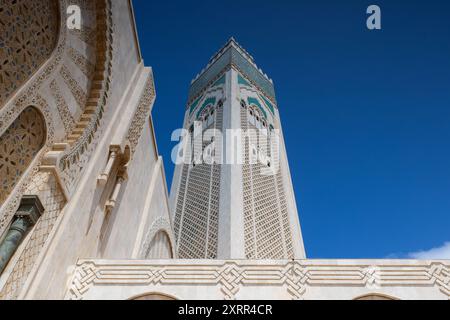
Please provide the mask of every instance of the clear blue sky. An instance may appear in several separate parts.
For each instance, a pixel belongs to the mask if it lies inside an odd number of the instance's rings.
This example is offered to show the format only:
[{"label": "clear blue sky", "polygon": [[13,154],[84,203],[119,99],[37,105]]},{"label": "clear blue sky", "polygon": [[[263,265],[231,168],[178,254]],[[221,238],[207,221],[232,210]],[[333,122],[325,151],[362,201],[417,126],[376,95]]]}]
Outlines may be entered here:
[{"label": "clear blue sky", "polygon": [[[297,1],[157,1],[133,0],[142,51],[146,65],[153,66],[158,96],[153,112],[159,151],[163,155],[169,188],[174,168],[169,156],[175,143],[170,141],[172,130],[181,127],[190,80],[207,64],[210,57],[232,36],[253,55],[258,65],[274,80],[306,250],[309,258],[383,258],[391,255],[403,257],[412,252],[438,247],[450,239],[450,1],[351,1],[319,0]],[[382,31],[369,31],[366,27],[366,7],[377,3],[382,9]]]}]

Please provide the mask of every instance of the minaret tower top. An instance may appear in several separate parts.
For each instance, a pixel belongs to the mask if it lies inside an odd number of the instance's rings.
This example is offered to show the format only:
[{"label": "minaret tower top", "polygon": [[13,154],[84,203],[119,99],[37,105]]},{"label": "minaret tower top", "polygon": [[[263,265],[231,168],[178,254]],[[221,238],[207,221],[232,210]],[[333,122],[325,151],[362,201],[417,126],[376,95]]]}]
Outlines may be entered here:
[{"label": "minaret tower top", "polygon": [[305,257],[300,227],[281,126],[273,82],[255,63],[253,57],[231,37],[223,47],[212,56],[208,64],[191,82],[183,127],[186,131],[186,137],[179,146],[178,153],[184,160],[176,165],[171,191],[171,209],[179,258],[242,259],[285,259]]},{"label": "minaret tower top", "polygon": [[262,91],[263,94],[275,104],[276,102],[273,80],[256,65],[253,58],[232,36],[222,48],[215,53],[210,59],[208,64],[197,74],[195,78],[191,80],[191,85],[188,100],[188,104],[196,99],[200,93],[210,85],[225,71],[231,68],[233,68],[241,73],[244,78],[257,88]]}]

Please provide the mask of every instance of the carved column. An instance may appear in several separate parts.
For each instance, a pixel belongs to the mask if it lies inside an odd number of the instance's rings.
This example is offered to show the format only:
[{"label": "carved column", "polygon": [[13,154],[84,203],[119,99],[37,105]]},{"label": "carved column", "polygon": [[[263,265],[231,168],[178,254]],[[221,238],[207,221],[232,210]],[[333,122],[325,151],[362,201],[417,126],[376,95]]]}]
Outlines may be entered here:
[{"label": "carved column", "polygon": [[105,205],[105,215],[109,214],[114,208],[117,204],[121,189],[124,182],[127,178],[127,164],[129,160],[129,154],[126,152],[122,152],[119,146],[110,146],[110,151],[108,160],[106,165],[102,172],[97,179],[99,185],[103,186],[107,190],[112,190],[107,201]]},{"label": "carved column", "polygon": [[118,176],[112,193],[109,200],[106,203],[106,214],[108,214],[115,206],[117,202],[120,191],[122,187],[122,185],[124,181],[125,180],[123,176]]},{"label": "carved column", "polygon": [[24,196],[21,201],[19,208],[15,215],[15,218],[4,239],[0,246],[0,274],[3,272],[7,264],[25,237],[28,232],[36,223],[44,211],[42,204],[37,196]]},{"label": "carved column", "polygon": [[106,165],[103,171],[99,176],[97,180],[98,182],[101,186],[105,186],[113,170],[114,165],[116,164],[116,160],[117,160],[120,154],[120,148],[118,147],[111,147],[111,148],[108,160]]}]

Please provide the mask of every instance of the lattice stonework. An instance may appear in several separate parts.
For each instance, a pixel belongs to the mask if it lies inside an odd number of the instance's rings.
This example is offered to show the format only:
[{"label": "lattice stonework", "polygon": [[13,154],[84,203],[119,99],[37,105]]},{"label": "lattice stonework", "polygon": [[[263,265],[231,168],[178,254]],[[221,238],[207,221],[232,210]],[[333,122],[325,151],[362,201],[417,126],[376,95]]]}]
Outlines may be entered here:
[{"label": "lattice stonework", "polygon": [[[86,51],[77,38],[83,40],[83,36],[59,27],[59,23],[66,24],[58,17],[65,16],[65,10],[70,1],[26,0],[1,0],[0,7],[0,98],[3,98],[5,75],[10,76],[9,71],[2,68],[3,57],[16,57],[17,51],[9,49],[8,37],[14,33],[14,37],[23,37],[37,52],[21,48],[27,53],[32,52],[34,60],[28,65],[15,63],[14,58],[7,61],[22,71],[27,69],[28,78],[17,84],[14,90],[26,83],[14,98],[14,91],[9,92],[5,101],[11,99],[13,103],[0,104],[2,115],[0,121],[1,147],[4,138],[11,138],[13,130],[25,131],[29,126],[27,122],[22,124],[20,112],[28,105],[36,106],[45,118],[45,126],[42,117],[35,115],[29,118],[42,122],[42,134],[33,134],[28,140],[42,136],[42,147],[46,141],[48,147],[61,136],[55,137],[53,122],[56,115],[49,112],[47,103],[48,95],[40,96],[45,89],[54,98],[55,106],[63,123],[66,135],[71,135],[71,148],[66,159],[72,160],[76,158],[77,162],[70,173],[62,172],[61,179],[74,178],[65,184],[71,192],[81,175],[81,169],[86,164],[95,148],[102,131],[102,117],[105,112],[112,74],[113,28],[111,5],[110,1],[74,0],[73,4],[80,5],[83,13],[83,23],[88,23],[90,27],[83,24],[83,31],[89,31]],[[29,147],[30,143],[20,142],[15,153],[31,150],[35,157],[20,156],[19,169],[15,172],[18,177],[13,191],[4,203],[0,202],[0,227],[4,232],[23,194],[38,195],[44,206],[45,211],[9,262],[4,274],[0,295],[0,299],[13,299],[18,297],[33,269],[39,261],[39,256],[56,226],[66,200],[56,181],[55,176],[46,172],[39,171],[41,160],[38,148]],[[71,113],[72,106],[66,101],[67,93],[72,94],[80,109],[84,111],[87,98],[96,98],[97,105],[89,120],[86,128],[79,139],[73,139],[73,128],[81,123]],[[26,26],[16,25],[10,32],[3,28],[9,28],[9,20],[3,19],[4,13],[16,22],[28,16]],[[48,54],[42,59],[44,52],[36,42],[48,32],[48,36],[41,43],[49,46]],[[97,84],[101,82],[101,89],[91,89],[90,83],[95,73]],[[44,23],[48,26],[35,33],[30,31],[38,25]],[[36,70],[36,75],[30,82],[25,83]],[[16,73],[12,75],[17,80],[22,80]],[[0,184],[5,175],[0,171]],[[25,140],[29,136],[16,134]],[[82,81],[83,73],[88,81]],[[1,148],[0,156],[5,154]],[[52,9],[61,11],[52,13]],[[58,43],[53,53],[57,39]]]},{"label": "lattice stonework", "polygon": [[22,175],[44,144],[46,135],[45,124],[44,120],[40,113],[33,107],[28,107],[17,118],[0,138],[0,206],[4,202]]},{"label": "lattice stonework", "polygon": [[[217,257],[218,235],[219,199],[220,193],[220,172],[221,166],[218,164],[209,164],[204,162],[195,166],[184,163],[181,183],[177,205],[175,221],[175,232],[177,239],[179,257],[188,259],[203,258],[213,259]],[[218,107],[214,113],[212,123],[204,130],[214,129],[222,131],[223,121],[223,107]],[[217,158],[221,158],[221,152],[220,147],[215,150]],[[202,143],[202,151],[209,144],[209,140]]]},{"label": "lattice stonework", "polygon": [[83,73],[89,81],[92,79],[95,69],[95,65],[87,58],[76,49],[72,47],[71,47],[67,50],[68,55],[77,66]]},{"label": "lattice stonework", "polygon": [[75,79],[74,79],[72,74],[68,68],[64,65],[60,68],[60,73],[62,78],[71,92],[80,109],[84,110],[87,98],[87,94],[83,90]]},{"label": "lattice stonework", "polygon": [[[262,151],[268,151],[268,145],[264,145],[260,140],[258,133],[247,137],[244,134],[242,143],[244,150],[243,180],[245,253],[248,259],[282,259],[293,258],[293,252],[292,235],[289,222],[286,200],[281,172],[284,168],[279,169],[276,175],[261,175],[263,165],[260,163],[250,164],[250,144],[256,146]],[[248,113],[247,108],[241,108],[241,128],[244,130],[257,130],[257,127],[249,122]],[[278,161],[280,154],[272,154],[273,161]]]},{"label": "lattice stonework", "polygon": [[44,172],[39,172],[33,179],[26,193],[37,195],[44,205],[45,211],[30,233],[30,236],[22,252],[18,252],[19,257],[13,268],[9,277],[0,294],[0,299],[16,299],[39,255],[63,208],[65,203],[65,199],[57,183],[55,178],[52,174]]},{"label": "lattice stonework", "polygon": [[17,89],[21,87],[39,68],[50,56],[56,46],[58,31],[58,5],[56,0],[2,0],[0,3],[0,109]]},{"label": "lattice stonework", "polygon": [[67,103],[65,100],[57,83],[55,79],[49,84],[50,91],[55,100],[57,109],[65,130],[67,136],[71,132],[75,125],[75,121]]}]

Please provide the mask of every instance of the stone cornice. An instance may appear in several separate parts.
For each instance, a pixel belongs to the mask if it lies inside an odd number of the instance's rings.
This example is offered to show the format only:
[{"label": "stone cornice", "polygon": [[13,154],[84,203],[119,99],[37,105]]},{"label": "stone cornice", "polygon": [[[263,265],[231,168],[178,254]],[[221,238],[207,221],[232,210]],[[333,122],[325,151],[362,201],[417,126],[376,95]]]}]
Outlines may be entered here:
[{"label": "stone cornice", "polygon": [[209,86],[213,83],[224,70],[228,70],[232,66],[238,70],[256,87],[276,105],[275,91],[274,93],[273,81],[253,62],[253,58],[238,44],[236,43],[234,39],[230,39],[228,43],[213,57],[205,68],[192,80],[189,92],[188,103],[189,104],[193,101]]},{"label": "stone cornice", "polygon": [[[259,288],[267,286],[272,290],[285,291],[284,296],[294,299],[303,299],[306,292],[315,287],[357,287],[365,289],[367,293],[376,292],[383,293],[383,289],[396,287],[402,290],[415,290],[426,287],[435,288],[450,299],[450,261],[384,260],[257,260],[232,260],[228,261],[212,260],[156,260],[148,261],[80,260],[75,269],[67,293],[66,299],[83,299],[89,291],[104,286],[111,287],[111,285],[127,287],[141,286],[145,289],[153,290],[172,295],[171,288],[179,286],[196,288],[192,292],[200,291],[199,287],[217,287],[223,299],[235,299],[241,289],[252,287]],[[198,299],[203,297],[193,296],[186,298]],[[122,300],[127,297],[115,297]]]}]

